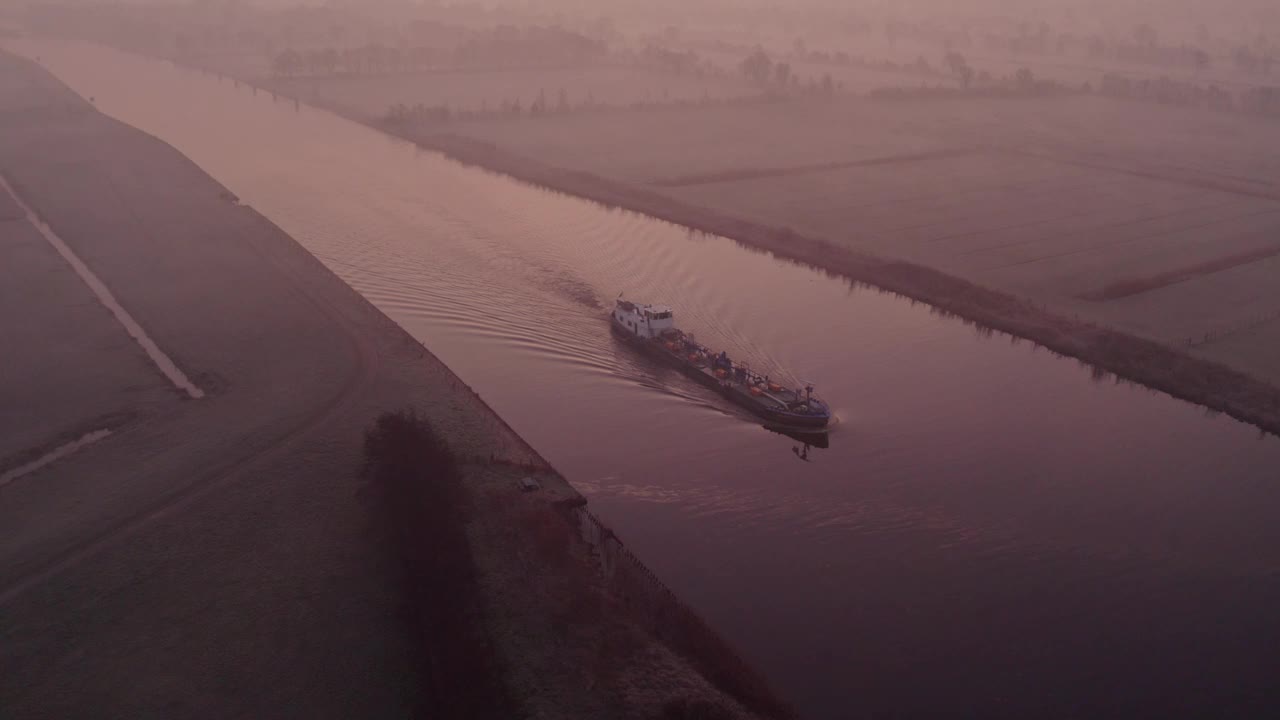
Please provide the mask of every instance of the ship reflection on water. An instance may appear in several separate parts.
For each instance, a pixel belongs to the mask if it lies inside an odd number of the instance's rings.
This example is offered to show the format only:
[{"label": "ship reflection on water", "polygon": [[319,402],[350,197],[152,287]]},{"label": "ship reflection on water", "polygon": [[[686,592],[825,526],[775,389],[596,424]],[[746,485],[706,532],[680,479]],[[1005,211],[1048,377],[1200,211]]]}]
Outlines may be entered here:
[{"label": "ship reflection on water", "polygon": [[830,446],[829,433],[825,431],[817,432],[809,430],[772,425],[764,425],[763,427],[770,432],[785,436],[801,444],[792,446],[792,452],[801,460],[807,462],[811,461],[810,454],[813,449],[827,450]]}]

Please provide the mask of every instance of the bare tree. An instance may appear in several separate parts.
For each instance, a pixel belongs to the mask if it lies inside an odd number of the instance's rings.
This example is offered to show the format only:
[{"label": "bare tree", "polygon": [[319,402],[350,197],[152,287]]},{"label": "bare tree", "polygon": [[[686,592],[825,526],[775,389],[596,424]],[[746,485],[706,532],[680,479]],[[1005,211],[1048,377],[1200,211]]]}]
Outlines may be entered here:
[{"label": "bare tree", "polygon": [[964,56],[957,52],[949,52],[944,58],[944,63],[959,80],[962,88],[967,90],[970,86],[974,77],[975,72],[969,64]]},{"label": "bare tree", "polygon": [[1210,56],[1206,51],[1200,48],[1193,48],[1191,51],[1195,65],[1198,71],[1202,71],[1208,68],[1210,64]]},{"label": "bare tree", "polygon": [[771,76],[773,64],[769,56],[762,49],[758,48],[740,63],[740,70],[745,76],[760,84],[766,84]]},{"label": "bare tree", "polygon": [[777,84],[782,87],[787,87],[791,74],[791,68],[788,63],[778,62],[774,67],[774,77]]},{"label": "bare tree", "polygon": [[1241,45],[1233,52],[1233,60],[1238,68],[1250,73],[1257,72],[1259,68],[1261,60],[1249,47]]},{"label": "bare tree", "polygon": [[1036,81],[1032,72],[1027,67],[1021,67],[1015,74],[1015,82],[1019,90],[1028,91],[1034,89]]},{"label": "bare tree", "polygon": [[1133,37],[1136,43],[1147,48],[1154,48],[1158,43],[1158,34],[1154,28],[1148,24],[1140,24],[1133,29]]},{"label": "bare tree", "polygon": [[303,57],[295,50],[291,48],[282,52],[275,57],[272,64],[273,71],[276,75],[283,76],[292,76],[297,74],[303,69],[304,65]]}]

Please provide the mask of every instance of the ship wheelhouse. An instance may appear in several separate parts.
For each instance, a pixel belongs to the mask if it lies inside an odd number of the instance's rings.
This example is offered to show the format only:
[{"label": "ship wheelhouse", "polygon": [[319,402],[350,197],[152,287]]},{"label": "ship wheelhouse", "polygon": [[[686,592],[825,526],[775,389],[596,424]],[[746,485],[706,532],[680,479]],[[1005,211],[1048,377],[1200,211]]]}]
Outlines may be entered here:
[{"label": "ship wheelhouse", "polygon": [[675,328],[674,313],[670,307],[661,305],[643,305],[620,299],[616,303],[613,315],[615,322],[624,329],[641,338],[654,339]]}]

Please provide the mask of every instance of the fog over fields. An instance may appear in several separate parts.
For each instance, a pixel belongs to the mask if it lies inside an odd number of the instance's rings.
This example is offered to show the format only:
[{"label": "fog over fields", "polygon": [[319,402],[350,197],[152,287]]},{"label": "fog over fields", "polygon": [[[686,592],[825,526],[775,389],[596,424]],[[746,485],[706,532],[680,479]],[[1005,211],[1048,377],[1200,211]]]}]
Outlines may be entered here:
[{"label": "fog over fields", "polygon": [[[1258,478],[1280,427],[1280,0],[0,0],[0,668],[0,717],[226,715],[352,716],[697,718],[844,717],[853,695],[831,666],[862,640],[885,651],[848,669],[867,686],[941,676],[938,699],[901,700],[866,688],[872,716],[1132,717],[1230,707],[1240,716],[1280,707],[1264,673],[1276,656],[1254,646],[1280,634],[1261,606],[1278,596],[1271,538],[1280,496]],[[753,359],[805,358],[805,333],[832,335],[810,367],[852,377],[860,334],[906,339],[940,318],[1065,361],[1100,385],[1157,396],[1253,440],[1218,478],[1200,468],[1169,479],[1120,451],[1078,487],[1064,481],[1084,451],[1028,430],[963,392],[968,418],[946,427],[946,397],[903,425],[943,444],[989,426],[987,439],[948,449],[957,473],[921,490],[906,431],[876,436],[878,417],[851,397],[822,418],[820,443],[792,426],[699,455],[699,432],[742,418],[607,345],[618,276],[708,306],[676,309]],[[278,132],[283,112],[314,158],[335,157],[327,137],[359,137],[394,155],[302,176],[306,163],[207,163],[211,118],[231,117]],[[1088,642],[1035,635],[1078,622],[1156,655],[1136,695],[1080,689],[1092,666],[1056,673],[1058,658],[1098,657]],[[769,337],[749,288],[768,286],[785,277],[894,308],[871,322],[835,301],[797,313],[837,317],[812,333],[807,316]],[[540,386],[533,431],[573,436],[595,472],[609,452],[621,470],[563,477],[500,408],[524,409]],[[700,596],[696,612],[593,514],[597,495],[610,501]],[[722,578],[759,561],[760,597],[690,583],[685,551]],[[566,400],[646,391],[651,414],[590,413]],[[191,133],[129,125],[129,102],[148,112],[184,101]],[[1141,453],[1215,437],[1177,415],[1165,440],[1142,434]],[[768,465],[749,453],[775,439],[797,472],[749,486]],[[218,172],[251,166],[240,178],[286,213],[243,201]],[[287,212],[326,203],[345,208],[319,231]],[[164,81],[241,94],[154,100]],[[823,647],[804,625],[839,625],[842,602],[862,613]],[[750,397],[787,393],[810,409],[812,390],[783,388],[760,371]],[[847,593],[864,571],[917,594]],[[789,561],[724,553],[747,532]],[[965,588],[954,632],[933,583]],[[1029,570],[1005,589],[993,567],[1025,553]],[[881,357],[948,352],[939,333]],[[1023,635],[989,647],[964,632],[997,634],[1007,615]],[[418,321],[462,360],[446,365],[411,324]],[[670,527],[726,554],[701,556],[664,534]],[[793,589],[782,580],[799,557],[821,568]],[[652,426],[687,443],[679,452],[645,445]],[[1177,610],[1129,621],[1132,607],[1159,605],[1166,590]],[[665,334],[677,361],[707,359]],[[1194,628],[1184,645],[1161,633],[1165,623]],[[899,645],[886,617],[920,631]],[[374,193],[343,192],[383,169]],[[315,249],[316,239],[353,252],[337,259]],[[857,378],[869,397],[883,379],[873,371]],[[1111,471],[1138,484],[1098,488]],[[397,163],[425,156],[445,170]],[[1008,378],[1040,377],[1029,361]],[[494,383],[473,392],[469,371]],[[736,259],[716,267],[711,246]]]},{"label": "fog over fields", "polygon": [[446,135],[473,138],[550,166],[591,173],[699,206],[876,256],[907,259],[1050,308],[1172,345],[1274,382],[1280,381],[1280,294],[1273,292],[1280,146],[1272,141],[1280,116],[1278,7],[1266,2],[971,2],[616,2],[287,3],[37,4],[33,22],[225,73],[417,139]]}]

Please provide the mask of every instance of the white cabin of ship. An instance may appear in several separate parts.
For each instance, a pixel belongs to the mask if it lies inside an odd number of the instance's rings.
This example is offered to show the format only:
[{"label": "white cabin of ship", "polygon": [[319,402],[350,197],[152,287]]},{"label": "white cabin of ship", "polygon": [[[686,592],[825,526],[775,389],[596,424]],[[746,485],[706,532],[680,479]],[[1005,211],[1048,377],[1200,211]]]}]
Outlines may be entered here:
[{"label": "white cabin of ship", "polygon": [[616,304],[614,314],[614,320],[621,328],[642,338],[649,339],[659,337],[666,331],[675,327],[673,313],[670,307],[662,305],[642,305],[619,299]]}]

